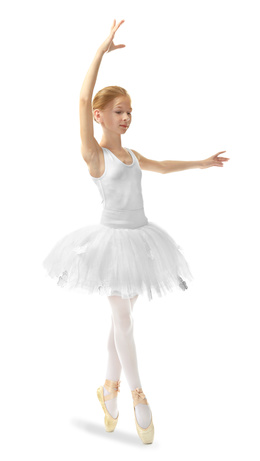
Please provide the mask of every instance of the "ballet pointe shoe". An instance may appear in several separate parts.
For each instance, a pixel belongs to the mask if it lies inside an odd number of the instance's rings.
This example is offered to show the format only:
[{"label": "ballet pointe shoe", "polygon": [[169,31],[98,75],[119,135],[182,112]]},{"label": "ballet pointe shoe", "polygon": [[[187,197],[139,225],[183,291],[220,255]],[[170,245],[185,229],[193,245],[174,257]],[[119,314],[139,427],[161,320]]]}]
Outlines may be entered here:
[{"label": "ballet pointe shoe", "polygon": [[142,388],[136,388],[135,390],[131,391],[133,399],[133,404],[135,417],[135,421],[138,435],[144,444],[149,444],[153,443],[154,435],[154,429],[153,420],[151,417],[151,422],[149,426],[146,428],[142,428],[138,423],[136,418],[135,407],[137,404],[141,403],[147,405],[148,405],[148,402],[142,390]]},{"label": "ballet pointe shoe", "polygon": [[[113,418],[108,411],[104,402],[113,398],[117,397],[118,392],[120,392],[119,386],[121,381],[115,381],[107,380],[106,378],[104,386],[99,387],[97,390],[97,396],[100,403],[105,414],[104,420],[105,428],[107,432],[112,432],[114,431],[118,421],[119,413],[118,414],[117,418]],[[105,396],[104,395],[103,387],[107,390],[107,391],[111,393]]]}]

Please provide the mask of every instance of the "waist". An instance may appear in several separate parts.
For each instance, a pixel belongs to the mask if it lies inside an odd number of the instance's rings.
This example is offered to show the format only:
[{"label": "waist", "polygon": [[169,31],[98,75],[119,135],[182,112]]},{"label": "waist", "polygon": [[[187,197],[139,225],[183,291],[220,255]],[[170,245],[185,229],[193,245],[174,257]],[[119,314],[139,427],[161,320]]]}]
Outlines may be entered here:
[{"label": "waist", "polygon": [[133,210],[113,210],[104,208],[102,212],[101,219],[100,223],[107,226],[115,228],[135,228],[143,226],[148,224],[148,220],[144,212],[144,208],[137,209]]}]

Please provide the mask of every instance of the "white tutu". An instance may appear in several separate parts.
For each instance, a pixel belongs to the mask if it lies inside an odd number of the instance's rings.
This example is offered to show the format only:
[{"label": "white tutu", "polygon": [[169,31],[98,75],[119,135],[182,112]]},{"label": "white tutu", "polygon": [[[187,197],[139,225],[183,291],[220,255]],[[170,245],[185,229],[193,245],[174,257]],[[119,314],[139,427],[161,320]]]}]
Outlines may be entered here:
[{"label": "white tutu", "polygon": [[155,223],[149,222],[145,226],[134,228],[115,228],[100,224],[85,226],[66,235],[57,242],[43,262],[44,267],[50,277],[56,278],[59,286],[91,294],[112,295],[119,295],[123,298],[128,299],[138,294],[147,296],[149,301],[156,295],[160,297],[176,288],[184,290],[188,288],[186,281],[192,281],[193,277],[187,262],[180,247],[167,232]]}]

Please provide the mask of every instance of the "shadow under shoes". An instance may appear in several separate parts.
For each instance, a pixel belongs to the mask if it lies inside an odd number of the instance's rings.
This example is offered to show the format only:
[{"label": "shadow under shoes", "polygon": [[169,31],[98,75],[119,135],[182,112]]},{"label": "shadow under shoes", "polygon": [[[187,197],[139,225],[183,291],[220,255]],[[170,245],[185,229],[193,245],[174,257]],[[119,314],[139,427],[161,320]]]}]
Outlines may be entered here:
[{"label": "shadow under shoes", "polygon": [[[100,386],[97,390],[97,396],[100,403],[105,414],[104,420],[105,428],[107,432],[112,432],[114,431],[118,421],[119,413],[118,411],[118,415],[117,418],[113,418],[108,411],[105,404],[105,400],[106,401],[116,397],[120,391],[119,386],[120,388],[120,380],[116,381],[108,380],[106,378],[104,386]],[[108,395],[104,396],[104,387],[109,393]]]}]

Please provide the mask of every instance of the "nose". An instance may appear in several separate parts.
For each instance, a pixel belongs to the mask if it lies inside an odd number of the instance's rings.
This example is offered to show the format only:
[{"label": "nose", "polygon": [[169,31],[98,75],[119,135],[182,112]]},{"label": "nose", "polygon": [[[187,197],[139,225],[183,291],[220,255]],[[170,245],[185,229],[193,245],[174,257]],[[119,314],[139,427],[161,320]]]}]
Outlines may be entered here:
[{"label": "nose", "polygon": [[130,120],[130,117],[126,112],[123,117],[123,120]]}]

